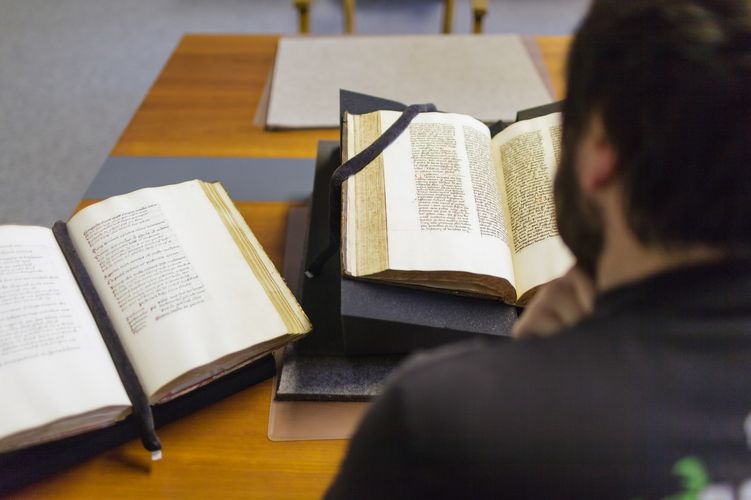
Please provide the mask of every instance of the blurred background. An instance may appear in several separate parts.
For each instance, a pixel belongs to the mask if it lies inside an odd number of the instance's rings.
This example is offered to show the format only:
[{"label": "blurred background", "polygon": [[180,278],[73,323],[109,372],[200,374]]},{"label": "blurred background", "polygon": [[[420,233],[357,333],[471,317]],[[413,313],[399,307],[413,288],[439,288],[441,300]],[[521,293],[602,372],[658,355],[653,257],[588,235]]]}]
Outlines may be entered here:
[{"label": "blurred background", "polygon": [[[291,0],[0,0],[0,224],[33,224],[49,226],[56,220],[68,218],[183,33],[264,33],[297,34],[299,16]],[[484,23],[484,33],[570,34],[588,6],[590,0],[490,0]],[[439,34],[443,9],[442,0],[357,0],[357,34]],[[312,34],[336,34],[342,32],[341,0],[313,0],[310,12],[310,26]],[[452,32],[469,34],[472,24],[469,0],[456,0]]]}]

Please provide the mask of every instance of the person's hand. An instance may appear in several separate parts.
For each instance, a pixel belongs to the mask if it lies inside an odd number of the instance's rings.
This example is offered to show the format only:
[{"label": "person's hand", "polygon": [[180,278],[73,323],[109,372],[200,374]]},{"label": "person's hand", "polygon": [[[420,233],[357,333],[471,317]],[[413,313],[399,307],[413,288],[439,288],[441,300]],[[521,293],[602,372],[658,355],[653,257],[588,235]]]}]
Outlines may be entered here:
[{"label": "person's hand", "polygon": [[515,339],[552,336],[563,328],[577,323],[581,318],[591,313],[593,307],[595,292],[594,285],[590,277],[580,269],[574,266],[563,276],[543,286],[525,309],[520,318],[513,327],[512,334]]}]

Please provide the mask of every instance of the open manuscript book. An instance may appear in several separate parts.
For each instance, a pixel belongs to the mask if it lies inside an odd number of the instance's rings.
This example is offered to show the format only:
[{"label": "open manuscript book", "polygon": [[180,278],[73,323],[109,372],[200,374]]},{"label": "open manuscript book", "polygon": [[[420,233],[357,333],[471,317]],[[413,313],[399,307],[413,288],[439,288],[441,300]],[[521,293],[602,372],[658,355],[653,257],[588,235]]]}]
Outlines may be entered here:
[{"label": "open manuscript book", "polygon": [[[561,127],[560,112],[514,123],[493,137],[483,123],[464,115],[434,112],[418,114],[404,133],[368,166],[344,182],[343,189],[342,244],[342,267],[345,275],[395,283],[498,298],[510,304],[524,305],[539,286],[563,274],[574,261],[557,232],[551,182],[559,160]],[[401,115],[397,111],[378,111],[361,115],[345,114],[342,141],[344,162],[366,148]]]},{"label": "open manuscript book", "polygon": [[[116,368],[117,361],[105,344],[100,315],[105,311],[151,405],[166,402],[254,360],[311,330],[311,325],[273,265],[220,184],[192,181],[174,185],[144,189],[108,199],[83,209],[67,223],[68,239],[44,227],[0,226],[0,408],[0,453],[109,425],[131,413],[131,403]],[[88,278],[106,311],[91,310],[85,299]],[[71,245],[88,275],[82,282],[66,246]]]}]

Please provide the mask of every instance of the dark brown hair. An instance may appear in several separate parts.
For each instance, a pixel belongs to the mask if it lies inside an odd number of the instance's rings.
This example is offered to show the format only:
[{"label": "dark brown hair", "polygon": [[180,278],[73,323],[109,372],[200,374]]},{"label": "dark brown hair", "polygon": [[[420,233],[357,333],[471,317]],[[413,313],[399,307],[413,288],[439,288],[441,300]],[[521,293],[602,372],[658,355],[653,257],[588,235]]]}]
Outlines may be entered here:
[{"label": "dark brown hair", "polygon": [[643,243],[667,246],[700,243],[726,248],[748,248],[751,244],[751,9],[747,0],[595,0],[577,33],[570,52],[567,71],[568,93],[564,106],[563,150],[571,154],[594,111],[601,114],[608,138],[618,154],[628,224]]}]

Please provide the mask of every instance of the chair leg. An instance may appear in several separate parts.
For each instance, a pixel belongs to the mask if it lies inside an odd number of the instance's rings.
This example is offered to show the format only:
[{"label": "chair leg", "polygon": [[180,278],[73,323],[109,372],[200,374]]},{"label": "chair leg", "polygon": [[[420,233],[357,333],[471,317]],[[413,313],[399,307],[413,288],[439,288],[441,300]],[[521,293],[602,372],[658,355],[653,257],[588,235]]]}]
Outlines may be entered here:
[{"label": "chair leg", "polygon": [[443,15],[442,30],[444,34],[448,34],[452,32],[453,18],[455,0],[444,0],[444,10]]},{"label": "chair leg", "polygon": [[355,15],[356,7],[355,0],[342,0],[343,13],[344,23],[344,32],[350,34],[355,32]]},{"label": "chair leg", "polygon": [[306,34],[310,32],[310,7],[312,0],[293,0],[293,5],[297,8],[299,15],[299,33]]},{"label": "chair leg", "polygon": [[471,0],[471,5],[473,16],[473,33],[478,34],[483,33],[483,22],[484,18],[488,11],[488,0]]}]

